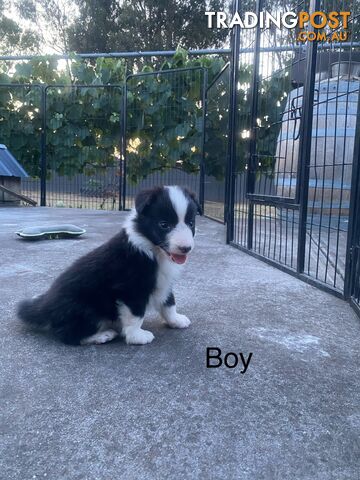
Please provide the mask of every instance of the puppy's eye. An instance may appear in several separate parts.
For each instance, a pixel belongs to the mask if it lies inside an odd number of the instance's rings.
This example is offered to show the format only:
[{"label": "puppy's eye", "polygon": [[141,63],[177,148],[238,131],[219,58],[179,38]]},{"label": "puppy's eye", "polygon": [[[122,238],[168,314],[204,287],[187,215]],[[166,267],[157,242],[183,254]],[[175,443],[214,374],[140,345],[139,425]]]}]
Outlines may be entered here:
[{"label": "puppy's eye", "polygon": [[164,221],[160,221],[162,222],[159,222],[159,225],[161,229],[165,230],[169,230],[171,228],[169,223]]},{"label": "puppy's eye", "polygon": [[191,221],[187,222],[188,226],[192,228],[194,225],[194,221]]}]

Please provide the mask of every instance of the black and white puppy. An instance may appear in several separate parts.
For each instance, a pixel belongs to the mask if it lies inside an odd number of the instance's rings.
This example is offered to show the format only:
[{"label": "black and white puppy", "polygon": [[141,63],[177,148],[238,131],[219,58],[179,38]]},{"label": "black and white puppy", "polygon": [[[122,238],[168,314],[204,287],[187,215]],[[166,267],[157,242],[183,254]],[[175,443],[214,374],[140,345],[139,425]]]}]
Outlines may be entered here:
[{"label": "black and white puppy", "polygon": [[150,307],[155,307],[170,327],[183,328],[190,326],[190,320],[184,315],[177,313],[173,291],[174,283],[194,246],[195,217],[201,210],[195,196],[186,189],[176,186],[166,186],[143,191],[138,194],[135,201],[135,208],[129,216],[120,232],[107,242],[79,259],[58,277],[47,292],[31,300],[23,301],[18,308],[18,315],[25,322],[35,327],[49,331],[66,344],[101,344],[112,340],[119,334],[123,335],[128,344],[148,344],[155,338],[152,333],[141,328],[146,310]]}]

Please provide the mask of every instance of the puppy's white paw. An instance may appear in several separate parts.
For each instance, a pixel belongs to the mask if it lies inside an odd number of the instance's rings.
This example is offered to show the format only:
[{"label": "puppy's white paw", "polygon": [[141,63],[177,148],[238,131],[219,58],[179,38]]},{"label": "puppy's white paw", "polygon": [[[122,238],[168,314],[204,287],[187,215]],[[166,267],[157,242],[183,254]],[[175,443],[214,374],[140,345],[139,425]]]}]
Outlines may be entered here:
[{"label": "puppy's white paw", "polygon": [[167,321],[168,325],[172,328],[186,328],[190,326],[191,322],[187,316],[177,313],[173,317],[172,315],[171,319],[167,319]]},{"label": "puppy's white paw", "polygon": [[155,337],[154,336],[150,331],[144,330],[140,328],[141,329],[137,328],[139,329],[127,331],[125,336],[125,340],[127,344],[140,345],[151,343]]},{"label": "puppy's white paw", "polygon": [[106,343],[114,339],[118,334],[119,333],[114,330],[109,329],[105,331],[99,332],[91,336],[85,338],[81,340],[80,344],[82,345],[86,345],[97,344],[97,345]]}]

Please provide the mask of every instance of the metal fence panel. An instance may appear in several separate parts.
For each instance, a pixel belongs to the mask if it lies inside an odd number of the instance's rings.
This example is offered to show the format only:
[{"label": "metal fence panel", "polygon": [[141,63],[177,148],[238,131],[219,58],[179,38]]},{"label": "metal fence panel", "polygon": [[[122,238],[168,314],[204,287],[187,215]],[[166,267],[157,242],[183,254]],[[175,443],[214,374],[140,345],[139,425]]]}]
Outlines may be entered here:
[{"label": "metal fence panel", "polygon": [[[354,34],[350,42],[343,46],[339,43],[336,48],[325,49],[322,44],[318,44],[317,61],[317,73],[314,85],[316,96],[314,103],[314,112],[312,124],[312,145],[309,166],[307,233],[304,272],[308,275],[341,291],[344,291],[347,238],[350,212],[349,207],[353,163],[357,160],[354,155],[356,124],[359,120],[358,111],[360,84],[360,47],[354,45]],[[359,27],[359,6],[354,2],[351,6],[351,14],[350,27],[355,33]],[[330,9],[336,5],[331,2],[323,1],[320,8]]]},{"label": "metal fence panel", "polygon": [[[252,80],[254,76],[256,31],[255,29],[240,32],[235,27],[232,37],[232,45],[233,54],[231,62],[230,111],[229,146],[229,171],[228,186],[229,190],[228,201],[228,216],[227,241],[242,248],[247,249],[249,238],[249,220],[253,218],[249,213],[251,207],[247,195],[248,170],[250,161],[250,135],[252,118],[251,114],[253,95]],[[256,1],[252,1],[249,10],[256,11]],[[240,2],[235,2],[235,10],[239,10]]]},{"label": "metal fence panel", "polygon": [[226,189],[226,182],[228,147],[229,113],[229,84],[230,80],[229,73],[229,64],[226,64],[221,71],[207,88],[206,101],[206,119],[204,167],[204,214],[208,217],[224,223],[225,219]]},{"label": "metal fence panel", "polygon": [[106,86],[54,85],[0,85],[0,141],[5,144],[27,171],[30,177],[21,180],[21,193],[34,200],[40,205],[47,206],[88,208],[101,209],[117,209],[119,205],[119,194],[121,170],[120,157],[121,130],[120,126],[123,86],[112,85]]},{"label": "metal fence panel", "polygon": [[46,87],[45,111],[46,115],[46,206],[104,209],[117,209],[119,205],[119,188],[121,171],[120,157],[121,130],[120,125],[123,87],[114,85],[108,86],[88,86],[61,85]]},{"label": "metal fence panel", "polygon": [[203,200],[203,172],[206,71],[200,67],[140,73],[128,76],[126,82],[125,96],[124,133],[125,142],[124,155],[125,172],[123,186],[123,205],[125,209],[132,208],[135,196],[140,189],[157,185],[179,184],[187,187],[193,191]]},{"label": "metal fence panel", "polygon": [[37,85],[9,84],[2,84],[0,87],[0,143],[5,144],[10,151],[25,169],[29,175],[29,178],[22,178],[20,186],[21,193],[34,200],[40,206],[40,189],[42,138],[42,91],[41,86]]}]

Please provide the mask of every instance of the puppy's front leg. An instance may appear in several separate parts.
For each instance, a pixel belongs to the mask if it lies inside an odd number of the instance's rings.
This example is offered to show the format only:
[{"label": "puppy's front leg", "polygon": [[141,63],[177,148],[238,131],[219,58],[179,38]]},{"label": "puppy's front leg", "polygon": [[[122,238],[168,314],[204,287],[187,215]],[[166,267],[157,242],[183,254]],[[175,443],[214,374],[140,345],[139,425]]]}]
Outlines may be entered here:
[{"label": "puppy's front leg", "polygon": [[121,332],[124,337],[127,344],[134,344],[141,345],[151,343],[155,336],[149,331],[141,329],[144,317],[144,312],[139,316],[134,314],[130,308],[124,304],[119,305],[119,321],[121,324]]},{"label": "puppy's front leg", "polygon": [[171,292],[168,297],[165,303],[161,307],[161,314],[167,323],[171,328],[185,328],[189,327],[190,323],[191,323],[187,316],[177,313],[176,309],[175,300],[173,293]]}]

